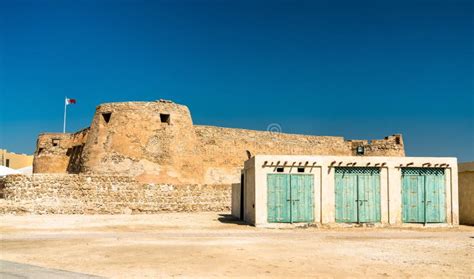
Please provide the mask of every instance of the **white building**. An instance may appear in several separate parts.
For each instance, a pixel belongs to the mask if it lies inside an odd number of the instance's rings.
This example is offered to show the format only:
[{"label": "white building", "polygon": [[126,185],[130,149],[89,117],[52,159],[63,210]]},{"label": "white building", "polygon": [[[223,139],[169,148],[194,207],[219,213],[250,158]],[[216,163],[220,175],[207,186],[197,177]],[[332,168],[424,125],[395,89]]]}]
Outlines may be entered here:
[{"label": "white building", "polygon": [[258,226],[279,226],[283,223],[299,223],[344,224],[363,223],[406,226],[419,224],[428,225],[459,225],[458,206],[457,158],[336,156],[302,156],[258,155],[245,162],[243,173],[243,185],[233,186],[232,213],[249,223]]}]

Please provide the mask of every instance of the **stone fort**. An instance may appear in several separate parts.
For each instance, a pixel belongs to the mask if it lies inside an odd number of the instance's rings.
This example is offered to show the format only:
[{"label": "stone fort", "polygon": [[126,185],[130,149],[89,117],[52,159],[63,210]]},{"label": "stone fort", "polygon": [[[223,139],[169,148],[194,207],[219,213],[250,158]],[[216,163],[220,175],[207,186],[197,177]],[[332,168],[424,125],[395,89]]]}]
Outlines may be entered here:
[{"label": "stone fort", "polygon": [[123,175],[130,176],[142,183],[199,184],[226,184],[239,183],[241,171],[244,161],[255,154],[292,155],[318,155],[405,156],[402,136],[398,134],[378,140],[346,140],[342,137],[299,135],[198,125],[193,124],[190,112],[186,106],[163,100],[151,102],[129,102],[101,104],[97,108],[90,127],[74,133],[44,133],[39,135],[33,163],[34,173],[62,173],[92,175]]}]

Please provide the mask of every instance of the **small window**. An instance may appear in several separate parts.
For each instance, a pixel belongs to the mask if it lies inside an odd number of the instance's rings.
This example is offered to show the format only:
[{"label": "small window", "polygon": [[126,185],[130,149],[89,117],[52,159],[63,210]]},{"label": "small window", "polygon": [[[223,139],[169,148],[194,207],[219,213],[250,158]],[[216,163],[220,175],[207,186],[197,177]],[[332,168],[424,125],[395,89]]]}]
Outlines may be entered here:
[{"label": "small window", "polygon": [[59,139],[52,139],[52,146],[58,146],[59,144]]},{"label": "small window", "polygon": [[365,151],[363,146],[358,146],[356,149],[356,154],[359,155],[364,155]]},{"label": "small window", "polygon": [[9,167],[10,165],[10,159],[6,159],[6,167]]},{"label": "small window", "polygon": [[106,113],[102,113],[103,118],[106,123],[109,123],[111,116],[112,113],[108,112]]},{"label": "small window", "polygon": [[278,167],[277,170],[277,172],[281,173],[284,172],[284,168],[282,167]]},{"label": "small window", "polygon": [[170,122],[170,114],[160,114],[160,117],[161,123],[167,123],[169,126]]},{"label": "small window", "polygon": [[401,144],[400,136],[399,138],[398,135],[395,139],[395,141],[397,145]]},{"label": "small window", "polygon": [[305,172],[305,168],[303,167],[298,167],[297,171],[299,172],[297,173],[304,173]]},{"label": "small window", "polygon": [[39,148],[38,151],[38,155],[42,153],[44,148]]}]

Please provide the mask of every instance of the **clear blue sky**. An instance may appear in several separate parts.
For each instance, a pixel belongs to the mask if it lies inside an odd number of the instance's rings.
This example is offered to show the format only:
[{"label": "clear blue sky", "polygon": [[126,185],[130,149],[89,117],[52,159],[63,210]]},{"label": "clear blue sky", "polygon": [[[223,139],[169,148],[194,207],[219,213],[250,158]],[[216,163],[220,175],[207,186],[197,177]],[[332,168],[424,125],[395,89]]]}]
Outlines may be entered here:
[{"label": "clear blue sky", "polygon": [[456,156],[462,161],[474,160],[474,1],[469,0],[353,1],[260,2],[248,1],[77,1],[0,1],[0,147],[17,152],[33,153],[37,135],[41,132],[59,132],[62,128],[64,95],[77,99],[77,105],[69,107],[69,132],[89,126],[97,105],[104,102],[156,100],[162,98],[188,105],[193,113],[194,123],[264,130],[271,123],[279,123],[284,132],[320,135],[336,135],[351,139],[373,139],[396,133],[404,134],[407,156]]}]

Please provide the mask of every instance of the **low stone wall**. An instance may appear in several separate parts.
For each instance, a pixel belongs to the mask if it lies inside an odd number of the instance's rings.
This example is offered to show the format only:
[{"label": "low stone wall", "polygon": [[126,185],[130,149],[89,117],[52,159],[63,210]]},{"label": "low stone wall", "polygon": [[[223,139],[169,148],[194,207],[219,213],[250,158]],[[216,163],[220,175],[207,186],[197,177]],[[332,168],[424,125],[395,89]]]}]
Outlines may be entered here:
[{"label": "low stone wall", "polygon": [[230,211],[231,199],[231,185],[196,185],[142,184],[135,181],[132,177],[122,176],[101,176],[74,174],[35,174],[30,176],[20,175],[11,175],[4,178],[4,198],[0,203],[0,213],[65,214],[131,214],[165,212]]}]

